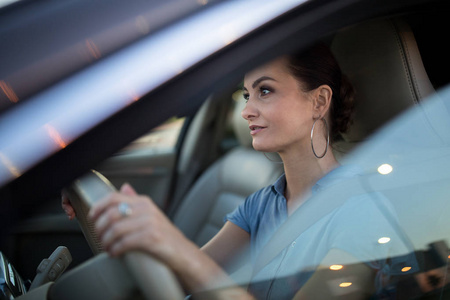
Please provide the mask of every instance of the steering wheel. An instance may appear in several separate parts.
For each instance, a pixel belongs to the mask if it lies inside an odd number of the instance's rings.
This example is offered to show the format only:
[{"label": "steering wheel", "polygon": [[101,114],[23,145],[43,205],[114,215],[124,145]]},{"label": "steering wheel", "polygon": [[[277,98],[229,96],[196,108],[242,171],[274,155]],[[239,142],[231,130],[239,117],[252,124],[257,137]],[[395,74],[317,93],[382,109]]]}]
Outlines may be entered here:
[{"label": "steering wheel", "polygon": [[[93,170],[75,181],[63,191],[70,201],[76,213],[76,215],[86,239],[94,254],[100,254],[93,258],[102,261],[101,265],[108,264],[116,265],[117,262],[109,262],[112,260],[120,260],[127,270],[145,299],[183,299],[184,295],[183,291],[174,274],[169,268],[149,255],[138,251],[132,251],[127,253],[122,257],[117,259],[108,257],[103,252],[102,246],[94,230],[94,225],[87,217],[89,210],[94,203],[101,199],[109,193],[116,191],[115,187],[100,173]],[[109,270],[117,268],[109,266]],[[88,266],[92,269],[92,263]]]}]

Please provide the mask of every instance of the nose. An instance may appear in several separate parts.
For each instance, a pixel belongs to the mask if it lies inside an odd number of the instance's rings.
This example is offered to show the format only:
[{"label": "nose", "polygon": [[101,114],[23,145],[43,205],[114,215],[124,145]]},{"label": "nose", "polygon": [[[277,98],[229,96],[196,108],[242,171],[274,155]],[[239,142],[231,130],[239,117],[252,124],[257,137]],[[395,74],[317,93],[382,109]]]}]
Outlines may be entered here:
[{"label": "nose", "polygon": [[245,106],[241,112],[241,116],[246,120],[251,120],[257,117],[258,115],[258,110],[253,103],[254,102],[249,100],[245,105]]}]

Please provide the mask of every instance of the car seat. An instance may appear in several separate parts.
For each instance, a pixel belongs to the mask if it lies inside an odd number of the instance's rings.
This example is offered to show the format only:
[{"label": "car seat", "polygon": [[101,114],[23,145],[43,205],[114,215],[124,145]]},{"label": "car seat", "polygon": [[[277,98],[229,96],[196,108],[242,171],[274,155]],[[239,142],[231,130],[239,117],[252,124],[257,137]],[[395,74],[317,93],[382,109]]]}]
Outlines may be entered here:
[{"label": "car seat", "polygon": [[343,141],[337,142],[333,149],[338,160],[383,125],[401,112],[423,100],[428,96],[435,92],[424,67],[414,35],[409,25],[402,19],[396,18],[394,19],[381,19],[367,22],[342,30],[336,34],[331,44],[331,49],[340,65],[344,74],[348,76],[356,91],[356,111],[354,117],[354,122],[349,131],[343,135]]}]

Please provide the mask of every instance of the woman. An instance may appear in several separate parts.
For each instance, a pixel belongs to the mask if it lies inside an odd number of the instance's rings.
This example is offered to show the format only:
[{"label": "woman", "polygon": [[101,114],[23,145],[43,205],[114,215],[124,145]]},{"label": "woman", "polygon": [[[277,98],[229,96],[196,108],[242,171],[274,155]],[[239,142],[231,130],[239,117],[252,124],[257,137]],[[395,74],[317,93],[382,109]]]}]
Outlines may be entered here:
[{"label": "woman", "polygon": [[[248,121],[254,149],[264,152],[277,152],[284,163],[284,174],[275,184],[278,188],[276,195],[270,192],[271,186],[252,195],[233,213],[227,216],[227,221],[219,233],[200,250],[179,231],[147,197],[137,195],[129,185],[124,185],[119,193],[111,195],[94,206],[89,215],[95,223],[97,231],[106,250],[113,256],[118,256],[130,250],[139,249],[159,259],[172,269],[189,291],[194,293],[215,288],[230,281],[222,268],[236,254],[246,247],[251,246],[253,258],[281,223],[306,200],[316,183],[339,165],[328,145],[335,140],[348,128],[353,105],[353,89],[343,75],[337,63],[328,48],[322,45],[317,45],[296,55],[280,57],[246,74],[244,81],[244,96],[247,102],[241,116]],[[252,298],[243,290],[237,288],[224,291],[225,296]],[[117,206],[122,203],[127,203],[132,213],[124,218]],[[75,215],[70,205],[64,199],[63,207],[71,219]]]}]

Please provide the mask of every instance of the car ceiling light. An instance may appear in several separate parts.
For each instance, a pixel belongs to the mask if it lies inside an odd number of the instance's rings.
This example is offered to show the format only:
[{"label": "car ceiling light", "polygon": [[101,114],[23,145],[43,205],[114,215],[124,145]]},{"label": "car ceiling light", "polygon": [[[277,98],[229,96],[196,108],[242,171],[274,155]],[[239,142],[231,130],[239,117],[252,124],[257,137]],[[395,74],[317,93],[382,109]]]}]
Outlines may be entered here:
[{"label": "car ceiling light", "polygon": [[387,164],[383,164],[379,166],[377,170],[380,174],[385,175],[386,175],[392,172],[393,171],[393,167],[391,165]]},{"label": "car ceiling light", "polygon": [[391,239],[388,237],[380,237],[382,238],[378,239],[378,243],[381,244],[385,244],[389,242],[390,242]]}]

